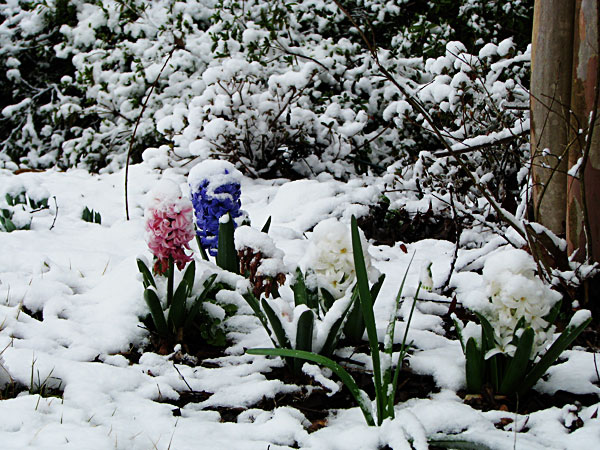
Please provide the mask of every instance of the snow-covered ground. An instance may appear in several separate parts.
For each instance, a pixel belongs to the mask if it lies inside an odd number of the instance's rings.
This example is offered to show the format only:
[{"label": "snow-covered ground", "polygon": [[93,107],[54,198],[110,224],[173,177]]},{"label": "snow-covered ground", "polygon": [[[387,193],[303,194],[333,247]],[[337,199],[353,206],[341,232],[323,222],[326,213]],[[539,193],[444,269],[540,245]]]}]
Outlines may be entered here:
[{"label": "snow-covered ground", "polygon": [[[396,405],[396,418],[380,427],[368,427],[358,407],[331,412],[326,427],[309,434],[306,419],[299,410],[282,406],[269,411],[250,408],[263,398],[300,389],[263,375],[282,361],[244,354],[245,348],[270,346],[270,340],[245,303],[227,325],[233,343],[217,361],[218,367],[175,365],[170,357],[146,352],[135,365],[118,353],[145,345],[148,332],[141,327],[140,318],[147,313],[135,258],[140,255],[151,256],[144,240],[143,197],[160,177],[169,177],[186,187],[185,176],[172,172],[161,175],[142,164],[131,167],[129,193],[131,221],[125,220],[123,173],[95,175],[79,170],[16,174],[0,172],[0,193],[19,183],[30,189],[46,189],[50,194],[50,209],[34,214],[31,230],[0,234],[0,353],[3,367],[16,382],[38,389],[43,386],[63,389],[62,399],[23,392],[15,398],[0,401],[0,448],[5,449],[191,449],[377,449],[388,445],[393,449],[418,448],[427,448],[427,439],[462,439],[495,449],[590,449],[600,447],[599,404],[577,410],[577,406],[554,407],[524,416],[502,411],[480,412],[465,404],[455,392],[464,387],[464,359],[459,342],[445,337],[440,316],[448,310],[444,304],[423,302],[418,305],[409,335],[416,348],[409,362],[415,372],[432,375],[441,391],[426,399],[415,399]],[[323,177],[316,180],[286,181],[242,180],[242,205],[255,226],[261,227],[269,216],[273,217],[270,235],[285,254],[284,262],[293,269],[306,252],[308,231],[321,220],[335,216],[348,223],[352,214],[363,215],[381,192],[376,180],[342,183]],[[455,244],[437,240],[424,240],[405,247],[370,246],[373,265],[387,276],[374,311],[382,338],[396,291],[414,250],[417,254],[409,272],[406,295],[414,294],[422,265],[431,260],[434,286],[440,286],[447,276]],[[538,383],[536,389],[551,393],[560,389],[579,394],[600,392],[593,354],[576,349],[565,352],[565,362],[551,368],[547,379]],[[466,271],[453,278],[460,300],[476,298],[481,289],[480,275]],[[215,393],[206,400],[184,406],[179,417],[173,414],[174,406],[163,402],[190,388]],[[219,412],[205,409],[210,406],[247,407],[235,423],[221,423]],[[85,206],[101,213],[102,225],[81,221],[81,213]],[[475,258],[480,249],[460,251],[459,262]],[[196,256],[200,273],[212,267]],[[578,416],[584,424],[573,432],[569,428]],[[514,421],[501,429],[495,426],[503,417]],[[397,337],[400,341],[404,327],[399,320]],[[450,300],[431,292],[430,299]],[[22,310],[21,305],[34,314],[38,320]],[[410,306],[407,301],[401,312],[406,313]],[[481,267],[481,261],[466,267]]]}]

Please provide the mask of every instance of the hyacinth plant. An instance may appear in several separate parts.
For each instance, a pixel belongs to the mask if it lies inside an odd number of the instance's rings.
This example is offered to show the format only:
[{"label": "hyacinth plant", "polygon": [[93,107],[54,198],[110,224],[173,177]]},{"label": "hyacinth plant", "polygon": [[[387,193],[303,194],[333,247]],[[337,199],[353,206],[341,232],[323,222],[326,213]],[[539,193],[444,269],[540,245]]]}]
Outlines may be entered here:
[{"label": "hyacinth plant", "polygon": [[204,258],[208,259],[206,252],[216,257],[216,262],[221,268],[237,273],[239,269],[233,241],[233,232],[237,226],[236,219],[242,216],[240,194],[241,196],[241,174],[230,162],[217,160],[205,160],[191,169],[188,178],[195,218],[196,234],[199,248]]},{"label": "hyacinth plant", "polygon": [[6,205],[0,208],[0,231],[11,232],[17,230],[30,230],[32,219],[32,214],[49,208],[47,191],[41,189],[33,195],[22,186],[19,186],[6,192],[5,197]]},{"label": "hyacinth plant", "polygon": [[421,283],[417,288],[406,326],[395,369],[392,364],[394,335],[397,312],[401,302],[403,289],[412,259],[407,268],[396,296],[394,307],[387,327],[383,353],[380,351],[373,308],[373,298],[369,284],[369,279],[362,246],[362,240],[354,215],[351,222],[352,242],[352,251],[358,288],[358,295],[368,336],[369,344],[373,367],[373,379],[375,391],[375,411],[373,411],[372,402],[368,395],[359,388],[355,380],[340,364],[325,356],[310,351],[284,348],[260,349],[250,349],[246,353],[258,355],[271,355],[310,361],[324,366],[328,368],[339,377],[355,399],[363,414],[368,425],[373,426],[382,424],[384,420],[388,418],[393,419],[395,414],[394,405],[400,371],[410,343],[407,344],[407,337]]},{"label": "hyacinth plant", "polygon": [[[349,290],[353,289],[351,303],[343,329],[346,340],[355,346],[362,342],[365,330],[361,304],[358,298],[358,291],[352,246],[352,238],[348,226],[331,217],[315,225],[305,260],[308,267],[306,278],[308,299],[318,297],[321,308],[324,313],[332,306],[333,302],[343,297]],[[374,303],[385,278],[383,274],[379,275],[378,271],[372,266],[371,261],[367,248],[367,243],[361,233],[361,246],[364,250],[363,258],[370,282],[377,279],[371,290],[372,298]]]},{"label": "hyacinth plant", "polygon": [[586,327],[591,321],[590,311],[584,310],[577,311],[567,327],[550,346],[556,329],[554,324],[560,309],[561,295],[548,287],[535,274],[536,265],[530,255],[522,250],[511,249],[502,251],[488,258],[484,266],[483,275],[488,303],[485,308],[475,312],[481,324],[481,337],[478,341],[474,336],[467,337],[461,323],[454,317],[455,322],[466,359],[466,379],[468,392],[480,393],[485,385],[491,386],[496,393],[505,395],[522,394],[532,388],[561,354]]},{"label": "hyacinth plant", "polygon": [[[277,288],[285,279],[282,253],[266,233],[242,226],[236,230],[236,243],[242,263],[242,273],[250,279],[253,289],[244,296],[273,340],[275,347],[313,352],[330,357],[338,345],[348,313],[356,305],[358,292],[354,287],[356,281],[349,228],[335,219],[327,219],[316,226],[311,236],[305,260],[308,276],[298,267],[288,289],[280,295]],[[301,375],[303,362],[287,357],[286,364],[295,377]],[[364,256],[372,278],[379,273],[371,266],[369,254],[366,250]],[[384,279],[383,275],[372,291],[375,296]]]},{"label": "hyacinth plant", "polygon": [[[169,180],[162,180],[149,194],[150,201],[145,211],[146,225],[146,235],[149,249],[154,256],[153,271],[155,275],[167,277],[167,289],[165,301],[161,301],[157,290],[158,284],[148,266],[141,258],[137,258],[137,264],[142,276],[144,288],[144,298],[149,308],[153,323],[159,336],[169,342],[173,341],[182,342],[186,331],[193,323],[200,312],[202,304],[216,277],[214,274],[205,281],[201,294],[188,304],[188,300],[193,294],[196,267],[192,257],[186,253],[194,233],[192,222],[192,204],[182,196],[179,186]],[[174,290],[175,266],[181,271],[187,266],[178,286]]]}]

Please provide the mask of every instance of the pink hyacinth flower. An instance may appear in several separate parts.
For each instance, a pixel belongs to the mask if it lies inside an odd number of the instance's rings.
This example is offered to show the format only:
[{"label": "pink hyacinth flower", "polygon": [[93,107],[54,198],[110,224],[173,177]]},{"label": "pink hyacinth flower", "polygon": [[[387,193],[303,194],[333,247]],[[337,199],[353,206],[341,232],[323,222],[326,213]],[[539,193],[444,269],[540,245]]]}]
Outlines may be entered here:
[{"label": "pink hyacinth flower", "polygon": [[169,258],[172,257],[179,270],[183,269],[193,258],[185,253],[185,249],[190,249],[189,242],[195,235],[192,219],[192,205],[189,199],[183,197],[179,188],[175,183],[169,180],[162,180],[150,193],[147,207],[145,211],[146,223],[146,237],[150,251],[152,252],[156,259],[153,272],[163,275],[168,271]]}]

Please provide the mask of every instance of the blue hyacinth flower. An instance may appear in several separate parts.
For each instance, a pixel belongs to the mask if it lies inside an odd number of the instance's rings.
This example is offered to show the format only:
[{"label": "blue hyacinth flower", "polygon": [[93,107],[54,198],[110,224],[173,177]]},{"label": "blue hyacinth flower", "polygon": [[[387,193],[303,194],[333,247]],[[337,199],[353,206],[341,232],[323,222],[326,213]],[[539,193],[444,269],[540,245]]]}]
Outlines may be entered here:
[{"label": "blue hyacinth flower", "polygon": [[[204,249],[213,256],[217,255],[219,224],[221,217],[229,213],[233,219],[242,216],[241,205],[241,188],[240,183],[241,175],[233,165],[225,161],[207,160],[194,167],[187,178],[191,189],[191,198],[194,209],[195,221],[198,236]],[[234,227],[238,224],[234,221]]]}]

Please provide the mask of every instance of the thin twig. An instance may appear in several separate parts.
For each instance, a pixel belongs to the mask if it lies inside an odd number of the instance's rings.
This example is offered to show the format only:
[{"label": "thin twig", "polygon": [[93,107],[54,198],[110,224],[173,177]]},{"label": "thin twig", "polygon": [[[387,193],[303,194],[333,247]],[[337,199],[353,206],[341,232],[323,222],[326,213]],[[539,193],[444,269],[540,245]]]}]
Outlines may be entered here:
[{"label": "thin twig", "polygon": [[195,392],[180,371],[177,367],[175,363],[173,363],[173,366],[179,375],[180,377],[184,382],[190,391],[191,392]]},{"label": "thin twig", "polygon": [[54,228],[58,213],[59,208],[57,203],[56,196],[53,196],[53,199],[55,203],[55,215],[53,221],[49,230],[51,230]]},{"label": "thin twig", "polygon": [[175,44],[168,55],[163,65],[156,78],[152,84],[142,106],[140,113],[137,118],[132,135],[131,136],[126,158],[124,190],[125,200],[126,219],[130,220],[128,200],[128,177],[131,153],[133,148],[135,138],[139,124],[147,106],[152,93],[168,63],[178,46]]}]

